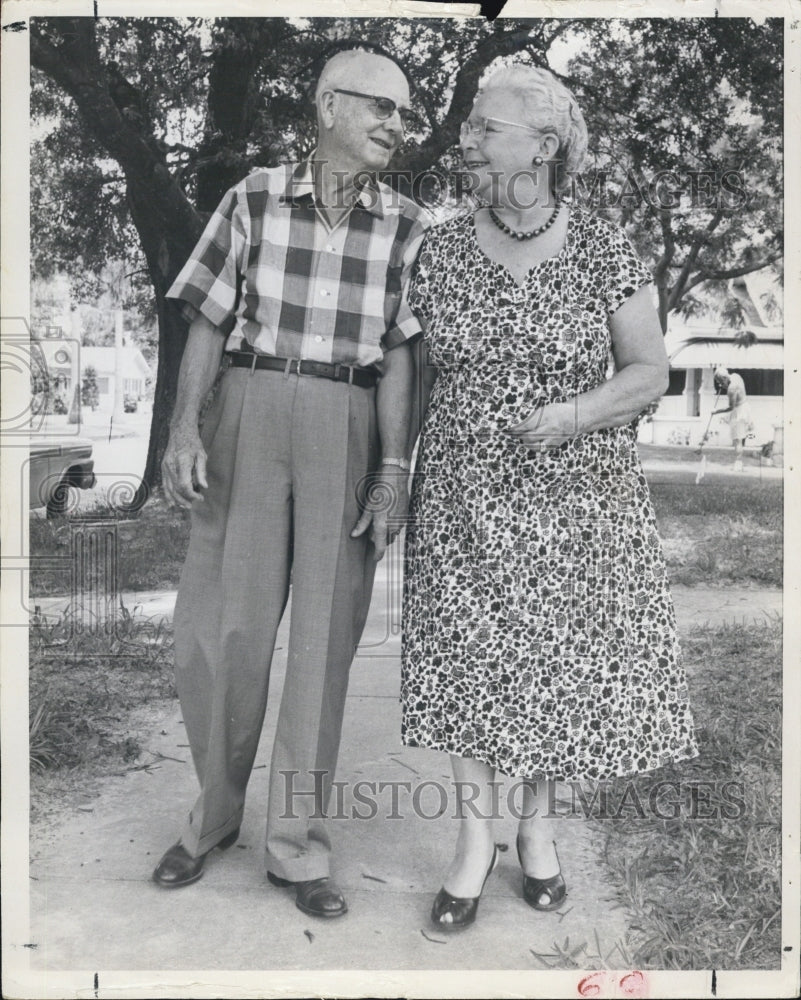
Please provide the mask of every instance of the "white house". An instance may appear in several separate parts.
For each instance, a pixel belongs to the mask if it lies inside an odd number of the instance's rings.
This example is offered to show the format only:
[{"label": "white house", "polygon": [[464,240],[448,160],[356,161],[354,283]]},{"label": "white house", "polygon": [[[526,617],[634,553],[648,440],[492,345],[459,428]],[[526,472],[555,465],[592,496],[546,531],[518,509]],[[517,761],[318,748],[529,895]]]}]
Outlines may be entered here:
[{"label": "white house", "polygon": [[[44,366],[69,406],[73,396],[76,377],[82,384],[87,368],[92,367],[96,372],[99,397],[98,411],[112,413],[114,406],[116,351],[115,347],[83,347],[75,340],[57,337],[40,339],[35,341],[40,350]],[[124,394],[140,400],[145,396],[147,389],[147,380],[152,378],[153,370],[137,346],[120,347],[120,367]]]},{"label": "white house", "polygon": [[[116,353],[115,347],[81,347],[80,352],[82,379],[87,367],[93,367],[96,372],[100,400],[99,409],[113,411],[114,396]],[[123,393],[139,400],[145,396],[147,380],[153,376],[151,367],[137,346],[124,346],[119,349],[120,353],[120,366],[123,383]]]},{"label": "white house", "polygon": [[747,332],[715,324],[708,317],[687,320],[675,315],[670,316],[665,343],[670,362],[670,384],[651,421],[640,423],[640,440],[647,443],[662,444],[699,445],[709,426],[708,444],[728,446],[731,442],[726,416],[709,418],[714,409],[724,409],[728,404],[724,394],[717,401],[713,380],[714,369],[721,365],[742,376],[754,422],[754,438],[747,444],[759,446],[773,440],[779,450],[781,446],[783,413],[783,325],[771,322],[755,290],[759,283],[748,281],[746,290],[740,285],[735,294],[748,296],[743,303],[748,322]]}]

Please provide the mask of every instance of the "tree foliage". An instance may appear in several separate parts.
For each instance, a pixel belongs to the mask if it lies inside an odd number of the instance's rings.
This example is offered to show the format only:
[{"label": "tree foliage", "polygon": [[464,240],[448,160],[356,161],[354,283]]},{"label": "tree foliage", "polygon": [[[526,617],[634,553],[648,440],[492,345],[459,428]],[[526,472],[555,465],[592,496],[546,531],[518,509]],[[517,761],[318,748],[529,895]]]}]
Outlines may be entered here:
[{"label": "tree foliage", "polygon": [[[31,20],[32,108],[37,136],[32,149],[32,250],[35,275],[68,272],[86,293],[111,259],[141,280],[133,281],[131,294],[150,295],[159,332],[157,377],[146,483],[156,485],[186,332],[185,322],[164,295],[224,191],[253,168],[306,156],[314,147],[313,85],[323,61],[337,46],[357,40],[380,46],[409,69],[424,127],[398,151],[389,181],[408,188],[408,178],[434,168],[448,175],[458,166],[458,132],[485,71],[499,59],[513,58],[552,68],[575,90],[587,118],[593,153],[583,188],[597,197],[600,179],[608,178],[607,197],[594,206],[624,223],[655,270],[662,318],[697,299],[700,288],[779,262],[781,254],[780,156],[781,144],[781,22],[738,19],[492,21],[309,18],[145,19],[48,18]],[[687,198],[688,171],[714,171],[713,201],[707,206]],[[659,190],[683,189],[676,205],[642,196],[657,171],[673,171]],[[735,205],[721,178],[735,169],[743,176],[746,202]]]},{"label": "tree foliage", "polygon": [[[760,26],[748,19],[678,19],[642,20],[595,37],[593,47],[572,61],[570,68],[594,135],[594,161],[586,176],[591,186],[607,173],[612,179],[611,201],[620,220],[631,229],[644,256],[653,263],[663,329],[667,328],[668,312],[681,311],[684,301],[696,286],[724,282],[779,263],[783,250],[781,189],[783,23],[771,18]],[[726,309],[736,309],[736,302],[726,301]]]}]

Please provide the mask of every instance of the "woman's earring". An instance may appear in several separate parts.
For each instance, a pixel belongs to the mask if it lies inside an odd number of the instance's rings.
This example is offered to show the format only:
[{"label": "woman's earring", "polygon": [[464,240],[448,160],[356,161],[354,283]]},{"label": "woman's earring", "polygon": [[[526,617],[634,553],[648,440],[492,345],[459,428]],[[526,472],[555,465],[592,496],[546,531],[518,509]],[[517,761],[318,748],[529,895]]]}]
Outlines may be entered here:
[{"label": "woman's earring", "polygon": [[542,156],[536,155],[533,160],[533,166],[538,167],[542,165],[544,161]]}]

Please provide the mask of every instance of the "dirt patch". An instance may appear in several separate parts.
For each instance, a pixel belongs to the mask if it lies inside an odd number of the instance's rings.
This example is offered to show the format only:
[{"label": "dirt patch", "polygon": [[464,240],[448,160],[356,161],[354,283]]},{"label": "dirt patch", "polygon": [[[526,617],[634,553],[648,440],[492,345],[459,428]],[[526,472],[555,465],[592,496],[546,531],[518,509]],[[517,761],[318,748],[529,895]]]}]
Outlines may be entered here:
[{"label": "dirt patch", "polygon": [[165,724],[174,714],[177,703],[177,699],[166,699],[129,710],[122,714],[116,734],[118,744],[124,745],[126,739],[138,742],[140,752],[130,760],[110,750],[86,756],[77,766],[32,771],[30,781],[30,850],[33,859],[55,840],[60,831],[65,816],[81,812],[90,814],[110,783],[133,771],[144,770],[158,762],[158,757],[143,747],[149,736],[162,730]]},{"label": "dirt patch", "polygon": [[30,820],[37,837],[47,837],[47,831],[65,810],[89,810],[103,780],[147,767],[154,760],[145,745],[167,714],[175,710],[176,698],[173,676],[172,623],[127,613],[100,625],[65,614],[58,621],[31,624],[29,646]]}]

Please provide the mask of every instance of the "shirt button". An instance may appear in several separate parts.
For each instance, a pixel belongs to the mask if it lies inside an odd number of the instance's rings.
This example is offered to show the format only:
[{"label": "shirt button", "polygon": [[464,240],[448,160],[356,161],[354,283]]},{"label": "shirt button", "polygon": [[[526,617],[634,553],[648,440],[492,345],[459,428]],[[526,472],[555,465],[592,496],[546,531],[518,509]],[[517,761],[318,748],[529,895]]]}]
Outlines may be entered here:
[{"label": "shirt button", "polygon": [[330,293],[329,291],[325,289],[321,289],[320,293],[322,297],[327,297],[331,294]]},{"label": "shirt button", "polygon": [[335,252],[335,249],[333,245],[329,244],[325,248],[327,252]]},{"label": "shirt button", "polygon": [[318,343],[322,343],[324,339],[321,335],[316,335],[314,339]]}]

